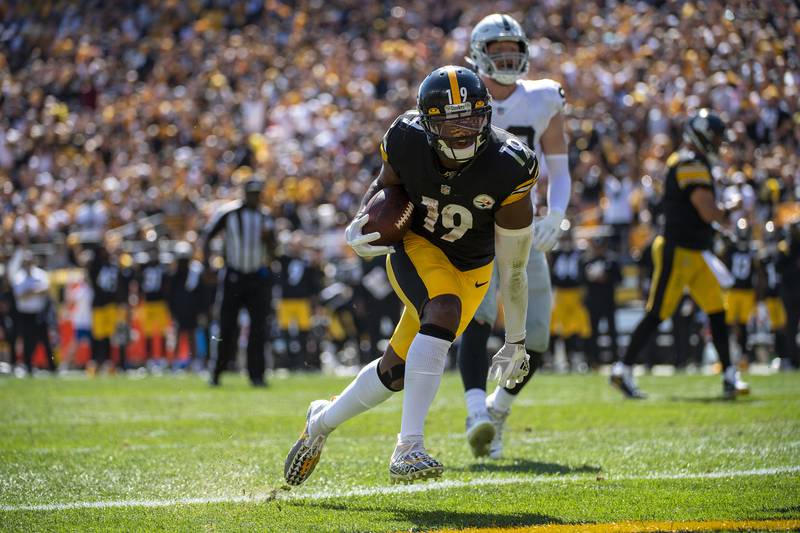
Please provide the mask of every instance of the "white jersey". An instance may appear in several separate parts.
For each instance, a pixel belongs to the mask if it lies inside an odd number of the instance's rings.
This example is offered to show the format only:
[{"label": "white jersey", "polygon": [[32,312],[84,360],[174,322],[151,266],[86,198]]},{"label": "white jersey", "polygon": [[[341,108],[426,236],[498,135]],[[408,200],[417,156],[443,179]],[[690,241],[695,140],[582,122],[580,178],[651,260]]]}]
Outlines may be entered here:
[{"label": "white jersey", "polygon": [[517,80],[515,90],[506,100],[492,100],[492,124],[501,128],[516,136],[530,147],[536,149],[537,155],[541,154],[539,142],[541,135],[547,128],[552,118],[563,110],[565,103],[564,91],[559,83],[549,79],[538,80]]}]

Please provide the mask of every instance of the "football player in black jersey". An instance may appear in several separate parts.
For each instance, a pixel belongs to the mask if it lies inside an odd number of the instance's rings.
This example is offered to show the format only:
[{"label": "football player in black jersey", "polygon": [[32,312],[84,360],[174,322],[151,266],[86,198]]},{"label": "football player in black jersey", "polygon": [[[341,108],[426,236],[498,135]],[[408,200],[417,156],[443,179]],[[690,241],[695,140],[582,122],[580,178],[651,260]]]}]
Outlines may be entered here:
[{"label": "football player in black jersey", "polygon": [[321,289],[323,274],[317,262],[312,260],[311,251],[304,248],[302,232],[296,231],[283,248],[283,253],[277,258],[280,265],[280,273],[277,277],[280,289],[280,297],[277,308],[277,321],[281,336],[286,346],[285,360],[280,362],[279,366],[294,369],[320,369],[320,360],[317,340],[311,336],[314,311],[317,307],[317,299]]},{"label": "football player in black jersey", "polygon": [[111,340],[120,319],[120,310],[117,300],[120,282],[120,268],[108,249],[108,244],[105,240],[95,248],[90,260],[85,264],[87,278],[92,290],[92,315],[91,332],[92,360],[87,363],[86,371],[89,376],[93,376],[111,358]]},{"label": "football player in black jersey", "polygon": [[568,220],[562,227],[568,228],[559,237],[559,245],[550,255],[550,269],[553,297],[550,343],[552,347],[558,339],[563,340],[566,352],[568,367],[577,371],[579,359],[576,355],[585,349],[592,332],[589,313],[585,305],[585,289],[586,285],[584,251],[577,247]]},{"label": "football player in black jersey", "polygon": [[667,159],[668,169],[662,203],[665,219],[664,232],[656,238],[652,246],[654,269],[645,315],[633,332],[623,360],[616,362],[612,369],[611,383],[631,399],[644,397],[634,382],[632,368],[639,354],[661,322],[672,315],[686,288],[699,307],[708,315],[714,344],[723,368],[723,395],[730,398],[750,392],[747,384],[742,381],[735,366],[731,365],[722,291],[722,286],[730,283],[730,274],[719,259],[711,253],[715,231],[712,224],[728,227],[730,206],[724,209],[715,202],[712,168],[726,133],[726,127],[719,117],[704,108],[686,122],[684,129],[683,147]]},{"label": "football player in black jersey", "polygon": [[787,354],[789,340],[786,335],[787,315],[785,307],[781,299],[782,277],[781,267],[787,251],[786,243],[780,240],[778,229],[772,220],[765,222],[762,238],[763,244],[758,252],[759,270],[759,293],[765,303],[769,318],[770,329],[773,339],[775,353],[779,367],[788,363]]},{"label": "football player in black jersey", "polygon": [[[490,373],[509,387],[523,380],[529,369],[529,357],[524,349],[527,300],[526,266],[532,238],[532,205],[529,193],[538,178],[538,162],[532,150],[504,131],[491,126],[491,100],[483,81],[471,70],[453,65],[434,70],[420,85],[416,110],[397,117],[379,145],[384,166],[365,194],[359,212],[346,231],[347,242],[362,258],[388,254],[387,271],[391,284],[406,307],[383,356],[364,367],[352,383],[333,401],[317,400],[309,406],[305,429],[285,460],[285,481],[297,486],[309,477],[318,461],[327,435],[342,423],[388,399],[395,392],[405,389],[401,429],[389,467],[390,479],[397,483],[439,477],[444,467],[424,450],[423,423],[439,386],[449,347],[465,328],[483,298],[492,273],[493,260],[497,260],[506,319],[506,343],[494,357]],[[368,217],[362,212],[368,200],[383,187],[402,184],[415,206],[410,230],[396,247],[370,245],[380,234],[361,234]]]},{"label": "football player in black jersey", "polygon": [[140,253],[143,260],[139,270],[138,286],[141,295],[140,320],[142,332],[145,338],[146,356],[148,363],[153,365],[156,351],[156,339],[158,339],[162,364],[166,365],[167,357],[166,334],[171,322],[170,311],[166,301],[167,287],[167,268],[160,260],[158,248],[153,246],[149,251]]},{"label": "football player in black jersey", "polygon": [[741,362],[743,367],[754,360],[754,351],[749,347],[747,326],[755,311],[756,307],[755,275],[756,271],[756,261],[755,252],[751,248],[751,232],[747,219],[741,218],[737,221],[735,233],[736,239],[725,250],[723,260],[733,276],[733,284],[724,294],[726,321],[729,328],[733,331],[743,357]]}]

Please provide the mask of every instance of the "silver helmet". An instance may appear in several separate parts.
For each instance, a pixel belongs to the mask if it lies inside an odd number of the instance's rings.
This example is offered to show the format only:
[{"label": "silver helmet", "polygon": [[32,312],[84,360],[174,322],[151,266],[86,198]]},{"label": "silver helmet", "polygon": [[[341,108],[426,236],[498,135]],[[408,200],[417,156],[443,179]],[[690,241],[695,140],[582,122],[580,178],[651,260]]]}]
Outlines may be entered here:
[{"label": "silver helmet", "polygon": [[[473,29],[471,36],[469,61],[477,68],[479,74],[490,77],[501,84],[509,85],[527,74],[529,66],[528,57],[528,42],[526,36],[519,23],[507,14],[492,14],[481,20]],[[489,54],[487,48],[488,44],[495,41],[506,41],[517,42],[520,51],[494,54]]]}]

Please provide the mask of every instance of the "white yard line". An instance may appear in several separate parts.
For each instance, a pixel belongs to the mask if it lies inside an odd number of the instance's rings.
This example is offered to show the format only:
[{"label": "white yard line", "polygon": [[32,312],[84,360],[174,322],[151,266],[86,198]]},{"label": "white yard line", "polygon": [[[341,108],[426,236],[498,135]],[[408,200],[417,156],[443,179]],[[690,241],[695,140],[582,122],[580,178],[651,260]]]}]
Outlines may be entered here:
[{"label": "white yard line", "polygon": [[[410,485],[375,487],[336,491],[285,493],[279,490],[271,493],[248,496],[229,496],[156,500],[136,500],[80,502],[34,505],[0,505],[0,511],[57,511],[83,509],[145,507],[168,507],[178,505],[227,503],[261,503],[278,498],[282,500],[316,500],[365,496],[418,493],[477,486],[495,486],[557,482],[579,482],[592,480],[591,476],[576,476],[528,476],[496,477],[479,477],[467,481],[451,480]],[[628,476],[608,477],[605,481],[709,479],[786,474],[800,472],[800,465],[747,470],[722,471],[702,473],[657,473],[641,476]]]}]

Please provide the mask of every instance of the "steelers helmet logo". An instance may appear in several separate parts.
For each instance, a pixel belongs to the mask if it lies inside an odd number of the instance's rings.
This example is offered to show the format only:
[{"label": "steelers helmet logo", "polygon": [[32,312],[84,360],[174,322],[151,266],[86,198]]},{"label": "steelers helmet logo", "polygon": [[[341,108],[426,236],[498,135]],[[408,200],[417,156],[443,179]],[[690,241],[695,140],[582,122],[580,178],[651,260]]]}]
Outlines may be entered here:
[{"label": "steelers helmet logo", "polygon": [[476,208],[484,210],[492,208],[496,201],[490,196],[486,194],[480,194],[473,199],[473,203]]}]

